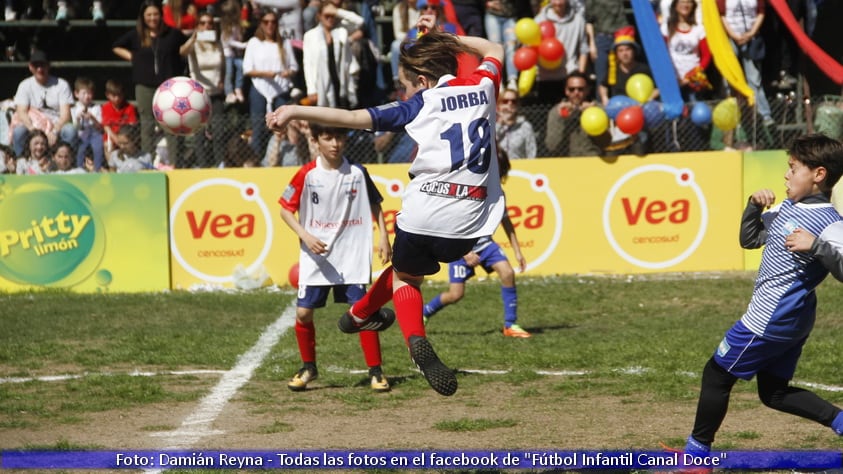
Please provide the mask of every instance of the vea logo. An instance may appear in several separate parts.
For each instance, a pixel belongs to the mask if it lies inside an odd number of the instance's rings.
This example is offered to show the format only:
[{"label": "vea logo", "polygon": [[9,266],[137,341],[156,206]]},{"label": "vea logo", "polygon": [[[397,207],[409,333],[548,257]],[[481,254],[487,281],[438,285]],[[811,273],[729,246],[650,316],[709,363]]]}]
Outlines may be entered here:
[{"label": "vea logo", "polygon": [[659,164],[638,167],[620,177],[608,193],[603,208],[603,223],[605,235],[616,253],[631,264],[648,269],[665,269],[681,263],[697,249],[705,234],[708,221],[708,209],[704,195],[696,182],[692,171]]},{"label": "vea logo", "polygon": [[175,200],[170,211],[171,241],[171,252],[173,257],[183,269],[196,278],[209,283],[232,283],[235,278],[234,269],[242,266],[248,274],[254,273],[261,269],[272,246],[273,234],[272,219],[266,203],[261,199],[258,186],[252,183],[244,183],[228,178],[214,178],[200,181],[185,189]]},{"label": "vea logo", "polygon": [[99,265],[104,254],[105,240],[104,230],[85,194],[75,186],[65,181],[56,179],[38,179],[34,177],[17,187],[0,181],[0,258],[0,276],[18,284],[67,287],[75,285],[87,279]]}]

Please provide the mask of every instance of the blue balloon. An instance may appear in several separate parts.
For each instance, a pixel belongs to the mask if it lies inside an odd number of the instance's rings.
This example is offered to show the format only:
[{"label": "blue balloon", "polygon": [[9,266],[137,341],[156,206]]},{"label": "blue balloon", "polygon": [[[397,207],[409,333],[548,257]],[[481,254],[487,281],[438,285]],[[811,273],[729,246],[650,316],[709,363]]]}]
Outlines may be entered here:
[{"label": "blue balloon", "polygon": [[645,103],[642,107],[645,120],[645,124],[647,128],[653,128],[661,124],[665,118],[661,102],[651,100]]},{"label": "blue balloon", "polygon": [[606,113],[613,121],[620,111],[630,106],[639,104],[638,102],[631,98],[625,95],[617,95],[610,98],[605,108]]},{"label": "blue balloon", "polygon": [[696,102],[693,107],[691,113],[691,120],[695,125],[702,126],[710,124],[712,119],[712,111],[710,107],[707,103],[701,102]]}]

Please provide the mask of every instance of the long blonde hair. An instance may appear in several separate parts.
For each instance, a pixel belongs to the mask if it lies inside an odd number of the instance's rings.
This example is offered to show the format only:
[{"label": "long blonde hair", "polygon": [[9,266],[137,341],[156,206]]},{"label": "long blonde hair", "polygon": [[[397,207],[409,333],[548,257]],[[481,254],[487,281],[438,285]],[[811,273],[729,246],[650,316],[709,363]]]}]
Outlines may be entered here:
[{"label": "long blonde hair", "polygon": [[279,18],[276,12],[272,10],[266,10],[261,14],[260,19],[262,23],[267,15],[272,15],[275,20],[276,26],[274,34],[274,38],[268,38],[261,27],[258,27],[254,35],[257,38],[262,41],[266,41],[267,40],[275,42],[277,44],[281,61],[282,67],[287,67],[286,53],[284,47],[284,37],[280,34],[280,30],[278,26],[277,27]]}]

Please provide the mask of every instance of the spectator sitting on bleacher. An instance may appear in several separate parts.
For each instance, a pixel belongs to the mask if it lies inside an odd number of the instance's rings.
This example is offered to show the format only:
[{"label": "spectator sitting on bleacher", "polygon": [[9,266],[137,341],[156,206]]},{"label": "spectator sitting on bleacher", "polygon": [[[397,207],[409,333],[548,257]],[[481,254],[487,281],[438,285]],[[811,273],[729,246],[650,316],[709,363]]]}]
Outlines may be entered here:
[{"label": "spectator sitting on bleacher", "polygon": [[534,130],[531,123],[519,112],[519,97],[517,89],[506,88],[502,91],[497,102],[497,112],[496,137],[499,147],[505,150],[510,159],[532,159],[536,157],[537,150]]},{"label": "spectator sitting on bleacher", "polygon": [[72,144],[76,142],[76,131],[71,121],[70,109],[73,102],[73,97],[69,84],[64,79],[49,75],[50,64],[45,53],[41,51],[34,51],[30,57],[29,68],[32,76],[20,82],[14,99],[16,110],[11,126],[12,132],[12,140],[15,152],[19,156],[23,154],[29,135],[37,129],[45,133],[50,145],[55,144],[58,138]]},{"label": "spectator sitting on bleacher", "polygon": [[116,141],[117,134],[123,125],[138,124],[138,115],[135,106],[126,100],[124,85],[120,81],[109,79],[105,85],[105,94],[107,99],[106,103],[102,105],[102,122],[105,132],[104,138],[109,144],[108,152],[112,151],[113,145]]},{"label": "spectator sitting on bleacher", "polygon": [[95,162],[95,169],[99,170],[104,162],[104,149],[102,137],[103,131],[101,106],[93,103],[94,91],[94,82],[90,78],[78,77],[74,83],[74,94],[77,100],[76,104],[71,108],[71,115],[79,137],[75,163],[80,169],[84,164],[84,155],[87,148],[92,151]]},{"label": "spectator sitting on bleacher", "polygon": [[29,134],[29,139],[24,151],[16,163],[16,175],[37,175],[49,173],[52,162],[49,152],[49,148],[47,135],[43,131],[36,129]]},{"label": "spectator sitting on bleacher", "polygon": [[117,148],[111,154],[109,158],[108,164],[111,169],[118,173],[129,173],[153,169],[153,161],[151,155],[140,148],[140,136],[136,125],[126,125],[120,128],[116,141]]},{"label": "spectator sitting on bleacher", "polygon": [[[82,167],[73,166],[76,160],[73,156],[73,152],[72,148],[68,143],[60,142],[55,148],[53,154],[53,161],[51,174],[78,174],[87,173],[87,171]],[[84,165],[84,154],[82,159],[83,167]]]}]

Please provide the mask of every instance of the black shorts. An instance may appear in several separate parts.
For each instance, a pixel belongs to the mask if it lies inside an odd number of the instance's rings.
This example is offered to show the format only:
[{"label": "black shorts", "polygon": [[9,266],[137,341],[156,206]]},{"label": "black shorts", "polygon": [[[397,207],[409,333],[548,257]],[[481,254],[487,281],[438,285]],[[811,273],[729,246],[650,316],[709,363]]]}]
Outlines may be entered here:
[{"label": "black shorts", "polygon": [[439,263],[448,263],[460,259],[473,248],[479,238],[459,239],[438,237],[405,232],[396,226],[393,247],[392,263],[395,270],[415,276],[429,275],[436,274],[440,268]]}]

